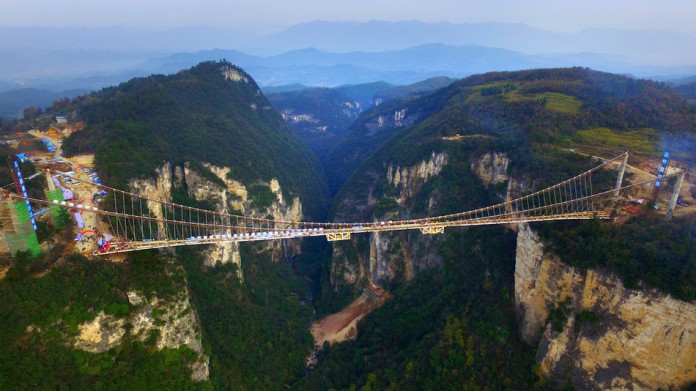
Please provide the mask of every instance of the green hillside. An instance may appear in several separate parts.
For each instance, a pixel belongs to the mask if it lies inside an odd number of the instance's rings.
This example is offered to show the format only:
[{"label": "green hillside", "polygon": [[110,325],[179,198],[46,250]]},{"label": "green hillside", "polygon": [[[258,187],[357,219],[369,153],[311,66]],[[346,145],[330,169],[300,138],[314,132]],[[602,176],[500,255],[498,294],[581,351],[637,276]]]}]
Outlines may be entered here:
[{"label": "green hillside", "polygon": [[[176,250],[174,257],[145,251],[126,259],[122,267],[100,260],[88,261],[60,256],[73,239],[67,230],[50,253],[15,263],[0,284],[0,290],[13,298],[2,313],[4,345],[13,347],[0,354],[0,389],[25,389],[44,385],[49,389],[279,389],[303,376],[305,359],[313,344],[307,328],[312,312],[306,298],[307,280],[291,268],[290,263],[262,245],[248,244],[240,245],[244,283],[239,282],[234,264],[211,268],[203,266],[206,247]],[[285,197],[300,196],[305,219],[323,219],[327,212],[328,199],[324,175],[316,157],[287,127],[254,82],[244,71],[226,62],[207,62],[173,75],[139,78],[73,101],[58,110],[84,121],[87,127],[64,141],[65,154],[95,153],[96,170],[106,185],[125,188],[131,178],[152,178],[165,161],[177,167],[187,163],[196,170],[204,170],[202,162],[231,168],[230,177],[252,189],[267,189],[257,184],[277,177]],[[210,381],[191,382],[191,353],[185,349],[157,349],[150,340],[125,337],[118,348],[90,355],[66,344],[80,324],[94,320],[101,309],[113,309],[122,317],[136,316],[126,293],[144,279],[147,290],[153,285],[165,290],[174,279],[180,292],[186,289],[196,312],[205,353],[210,359]],[[66,333],[48,333],[44,340],[26,334],[27,326],[51,329],[57,321],[65,325]],[[178,187],[172,189],[174,202],[201,206]],[[34,298],[46,296],[38,307]],[[171,264],[179,275],[166,268]]]},{"label": "green hillside", "polygon": [[[504,153],[511,159],[510,175],[530,179],[537,190],[588,169],[596,163],[571,149],[612,157],[631,147],[644,156],[657,156],[667,146],[683,161],[694,162],[696,111],[681,98],[661,84],[577,68],[483,74],[466,78],[424,97],[388,104],[365,113],[332,152],[337,166],[327,168],[332,189],[341,187],[335,199],[334,216],[338,221],[364,221],[387,216],[415,218],[459,212],[498,202],[506,184],[486,187],[470,167],[477,157],[491,151]],[[546,389],[533,359],[534,349],[520,341],[512,297],[515,266],[515,236],[498,227],[447,230],[445,234],[431,239],[415,234],[382,234],[391,249],[405,248],[416,263],[422,256],[417,249],[433,245],[442,261],[439,267],[422,272],[406,284],[398,273],[404,266],[395,261],[395,278],[380,282],[391,289],[395,298],[362,321],[356,341],[332,347],[320,355],[320,364],[302,384],[308,388],[429,389]],[[577,267],[604,267],[621,275],[627,286],[634,286],[638,277],[651,286],[687,300],[693,299],[695,281],[693,249],[695,244],[692,219],[676,219],[666,225],[649,216],[616,229],[592,222],[545,225],[541,229],[547,244]],[[401,195],[386,181],[388,166],[411,167],[428,160],[433,153],[447,153],[448,161],[440,173],[399,206],[394,200]],[[331,309],[347,300],[341,296],[360,293],[340,285],[322,291],[322,303]],[[371,244],[364,236],[341,244],[344,253],[365,253]],[[399,125],[390,120],[403,111],[413,119]],[[658,248],[656,244],[667,235],[675,239]],[[605,249],[615,256],[595,256]],[[365,206],[375,199],[374,207]]]},{"label": "green hillside", "polygon": [[307,88],[302,90],[270,94],[268,98],[276,110],[280,112],[285,116],[287,126],[308,146],[321,157],[329,147],[342,137],[358,116],[362,110],[357,103],[335,89],[323,88]]},{"label": "green hillside", "polygon": [[[507,72],[497,72],[469,77],[421,98],[394,101],[366,112],[329,153],[327,160],[336,164],[326,167],[331,192],[337,191],[361,163],[389,139],[390,147],[383,152],[397,163],[411,164],[433,150],[443,150],[458,144],[442,138],[455,136],[482,135],[500,151],[511,153],[515,164],[531,166],[550,153],[528,153],[563,148],[579,148],[584,152],[604,156],[613,156],[632,148],[646,156],[654,156],[668,147],[678,159],[689,161],[696,159],[696,139],[693,132],[694,109],[681,97],[659,83],[598,72],[582,68],[569,68]],[[651,132],[655,135],[637,142],[632,136],[639,132]],[[399,126],[393,119],[401,110],[409,121]],[[595,129],[606,129],[600,136]],[[348,183],[345,188],[355,187]]]},{"label": "green hillside", "polygon": [[77,100],[63,111],[76,110],[87,125],[87,129],[76,133],[65,141],[64,149],[67,154],[96,153],[95,161],[97,170],[108,184],[123,186],[130,178],[153,176],[155,169],[167,160],[175,166],[187,161],[204,162],[231,168],[229,176],[249,186],[260,180],[278,179],[287,196],[300,195],[306,214],[317,216],[325,214],[327,199],[322,171],[316,156],[286,128],[280,115],[273,109],[256,84],[244,71],[226,62],[207,62],[173,75],[156,75],[145,78],[138,78]]},{"label": "green hillside", "polygon": [[268,98],[276,109],[283,114],[289,128],[293,130],[298,137],[318,154],[325,166],[333,166],[331,161],[327,160],[327,154],[333,145],[345,136],[347,130],[352,126],[359,115],[373,106],[378,106],[389,100],[399,99],[408,96],[422,95],[444,87],[452,83],[454,79],[443,77],[436,77],[409,85],[395,86],[381,82],[342,86],[334,88],[305,88],[269,93]]}]

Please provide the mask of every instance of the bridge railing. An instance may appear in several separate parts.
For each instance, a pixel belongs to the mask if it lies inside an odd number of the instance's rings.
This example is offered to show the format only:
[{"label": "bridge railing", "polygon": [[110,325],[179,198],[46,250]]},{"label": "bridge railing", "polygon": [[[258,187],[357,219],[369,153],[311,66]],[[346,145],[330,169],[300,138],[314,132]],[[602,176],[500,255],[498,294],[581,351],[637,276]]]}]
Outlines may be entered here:
[{"label": "bridge railing", "polygon": [[626,160],[623,154],[581,174],[544,189],[502,203],[472,210],[439,216],[384,222],[339,223],[286,221],[253,217],[208,210],[155,199],[103,185],[97,185],[72,177],[73,182],[92,187],[100,197],[88,206],[72,201],[50,201],[29,198],[32,203],[65,207],[74,212],[97,216],[99,223],[99,234],[108,234],[114,237],[113,242],[123,244],[123,251],[133,250],[136,246],[125,246],[137,243],[141,248],[212,243],[226,241],[272,240],[306,236],[325,236],[333,240],[347,239],[353,233],[416,229],[424,233],[440,233],[446,227],[568,219],[609,218],[610,208],[618,197],[626,196],[629,191],[650,186],[656,179],[651,179],[618,188],[606,187],[606,180],[601,184],[593,174],[620,159]]}]

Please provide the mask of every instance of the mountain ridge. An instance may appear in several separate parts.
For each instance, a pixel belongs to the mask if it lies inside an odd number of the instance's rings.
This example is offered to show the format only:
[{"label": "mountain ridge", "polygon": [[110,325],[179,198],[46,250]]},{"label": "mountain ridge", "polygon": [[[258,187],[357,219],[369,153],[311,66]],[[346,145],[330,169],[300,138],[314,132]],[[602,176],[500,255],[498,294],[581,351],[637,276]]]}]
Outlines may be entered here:
[{"label": "mountain ridge", "polygon": [[[273,109],[252,78],[240,68],[224,62],[203,62],[190,69],[169,76],[159,75],[136,79],[75,100],[71,106],[62,108],[60,112],[77,111],[79,117],[85,121],[86,128],[65,140],[64,149],[67,154],[94,152],[97,168],[106,181],[123,186],[131,179],[152,177],[163,162],[170,162],[175,166],[191,160],[233,169],[229,176],[249,186],[259,180],[268,181],[277,177],[285,191],[313,201],[307,203],[308,215],[321,215],[326,206],[326,195],[320,166],[314,155],[286,128],[280,115]],[[129,154],[133,154],[132,159],[124,158]]]},{"label": "mountain ridge", "polygon": [[[78,29],[42,28],[33,29],[0,27],[0,66],[0,80],[40,88],[62,83],[60,89],[85,88],[94,90],[138,76],[188,68],[203,60],[219,60],[223,58],[210,52],[216,49],[243,52],[251,56],[281,60],[284,53],[311,47],[327,52],[340,53],[402,50],[419,45],[438,44],[453,46],[476,45],[522,53],[534,60],[533,67],[585,66],[615,73],[628,73],[643,77],[685,77],[696,73],[696,56],[690,48],[696,46],[696,37],[671,30],[588,29],[574,33],[561,33],[519,24],[491,23],[431,23],[414,21],[398,22],[373,21],[369,22],[309,22],[268,33],[241,34],[239,29],[211,28],[186,28],[157,31],[145,29],[92,28]],[[311,69],[302,73],[300,79],[296,71],[287,78],[280,77],[290,69],[271,72],[267,69],[251,70],[257,61],[229,55],[227,59],[244,67],[263,85],[289,84],[295,82],[317,86],[328,86],[385,79],[373,74],[370,79],[358,79],[361,70],[354,65],[350,81],[345,77],[332,80],[339,74],[319,67],[322,74],[313,79]],[[171,69],[177,61],[171,60],[169,71],[157,58],[193,51],[208,52],[208,57],[193,53],[198,57]],[[445,74],[419,74],[396,84],[402,84],[433,76],[468,76],[463,72]],[[45,73],[45,63],[58,62],[65,64],[60,73]],[[92,84],[76,84],[75,78],[110,76],[108,81],[92,79]],[[136,51],[127,51],[122,42],[139,42],[143,45]],[[74,45],[76,35],[91,38],[79,41],[85,45]],[[577,57],[582,53],[594,53],[593,58]],[[509,67],[501,70],[514,70],[520,67]],[[495,69],[483,69],[475,72],[484,72]],[[32,75],[42,75],[40,79]]]}]

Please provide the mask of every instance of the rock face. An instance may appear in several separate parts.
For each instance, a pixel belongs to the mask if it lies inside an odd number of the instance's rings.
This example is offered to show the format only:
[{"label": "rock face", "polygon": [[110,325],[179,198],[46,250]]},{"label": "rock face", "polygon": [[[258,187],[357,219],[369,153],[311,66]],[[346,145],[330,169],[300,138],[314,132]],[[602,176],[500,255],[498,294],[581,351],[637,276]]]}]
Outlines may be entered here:
[{"label": "rock face", "polygon": [[249,83],[249,79],[245,75],[240,72],[234,67],[227,65],[221,66],[221,72],[225,79],[237,82],[242,82]]},{"label": "rock face", "polygon": [[387,178],[389,185],[396,189],[399,193],[398,201],[402,204],[409,198],[416,194],[423,184],[440,173],[448,161],[448,156],[445,152],[438,153],[432,152],[429,160],[423,161],[419,164],[409,167],[400,167],[389,164],[387,172]]},{"label": "rock face", "polygon": [[[163,166],[156,170],[156,179],[140,179],[138,180],[132,179],[129,184],[131,192],[144,196],[151,199],[171,202],[172,198],[171,192],[172,186],[172,170],[169,163],[165,163]],[[154,216],[159,219],[163,218],[161,209],[157,203],[148,201],[147,206]],[[159,232],[164,232],[165,228],[162,223],[158,223],[158,228]]]},{"label": "rock face", "polygon": [[[441,260],[434,247],[434,238],[415,232],[371,232],[368,237],[357,238],[348,243],[339,243],[334,246],[331,279],[333,286],[344,285],[352,286],[357,293],[368,284],[381,286],[391,281],[410,281],[418,271],[440,264]],[[386,172],[381,174],[391,188],[393,198],[399,209],[387,211],[384,215],[370,217],[375,221],[395,220],[410,214],[409,207],[411,199],[420,191],[423,185],[437,176],[448,163],[448,154],[432,152],[428,160],[424,160],[412,166],[402,166],[394,164],[386,164]],[[367,202],[348,199],[346,202],[374,205],[376,201],[373,189],[368,196]]]},{"label": "rock face", "polygon": [[504,153],[496,152],[488,152],[480,158],[473,161],[470,168],[475,172],[485,185],[495,185],[509,180],[508,169],[510,161],[508,157]]},{"label": "rock face", "polygon": [[381,129],[390,128],[401,128],[409,126],[416,122],[419,118],[419,113],[410,113],[406,108],[395,110],[390,116],[380,115],[365,124],[366,127],[372,135]]},{"label": "rock face", "polygon": [[[199,201],[206,201],[212,203],[217,211],[228,214],[242,214],[249,217],[266,218],[271,215],[274,220],[291,221],[300,221],[302,217],[302,206],[298,197],[287,200],[277,179],[272,179],[267,182],[257,182],[256,186],[268,187],[274,198],[269,206],[261,207],[255,206],[254,200],[249,195],[249,190],[240,182],[230,178],[230,168],[203,163],[203,170],[209,170],[219,181],[200,172],[189,163],[172,168],[169,163],[165,163],[157,172],[157,179],[131,180],[130,185],[131,191],[157,200],[172,201],[172,189],[185,186],[190,197]],[[237,267],[238,278],[242,280],[241,258],[237,244],[231,243],[210,246],[205,255],[205,264],[210,267],[219,264],[234,263]],[[278,260],[284,257],[299,254],[301,244],[296,240],[290,240],[284,245],[276,241],[264,243],[267,249],[272,251],[273,259]],[[162,218],[160,210],[153,202],[149,207],[158,218]],[[160,232],[164,231],[164,227],[160,227]]]},{"label": "rock face", "polygon": [[203,381],[209,379],[209,357],[204,353],[200,331],[201,327],[190,302],[188,290],[185,283],[182,290],[174,299],[162,300],[156,297],[146,298],[142,293],[135,291],[127,292],[129,301],[132,307],[127,316],[123,318],[118,318],[101,312],[91,321],[78,326],[79,333],[72,343],[74,348],[96,353],[106,351],[119,345],[126,333],[137,340],[153,342],[157,349],[175,349],[185,345],[197,354],[197,358],[191,365],[192,372],[191,376],[194,381]]},{"label": "rock face", "polygon": [[[525,224],[520,224],[518,231],[517,256],[515,274],[515,303],[522,319],[522,336],[529,343],[538,344],[537,357],[543,374],[560,383],[569,381],[579,389],[632,390],[646,390],[678,388],[696,382],[696,303],[683,302],[650,290],[629,290],[624,288],[619,278],[608,273],[596,270],[582,271],[563,264],[555,255],[545,253],[537,235]],[[564,315],[554,323],[549,318],[552,312]]]}]

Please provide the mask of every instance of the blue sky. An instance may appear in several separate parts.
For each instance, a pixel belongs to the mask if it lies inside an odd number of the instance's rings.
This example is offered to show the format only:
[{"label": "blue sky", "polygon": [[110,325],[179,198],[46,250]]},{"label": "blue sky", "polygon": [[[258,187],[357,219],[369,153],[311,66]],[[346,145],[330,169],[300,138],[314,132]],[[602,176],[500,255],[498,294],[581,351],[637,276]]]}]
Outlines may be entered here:
[{"label": "blue sky", "polygon": [[104,27],[123,26],[159,29],[189,26],[241,27],[268,31],[314,20],[336,21],[401,20],[417,20],[429,22],[486,22],[519,23],[560,32],[576,32],[586,28],[669,29],[696,36],[696,2],[690,0],[426,0],[179,0],[0,0],[0,26],[80,27]]}]

